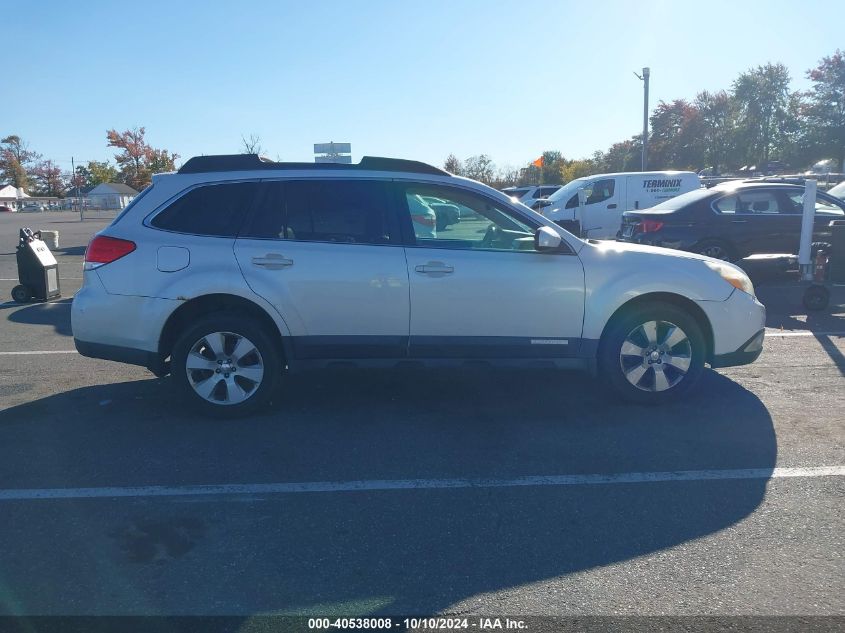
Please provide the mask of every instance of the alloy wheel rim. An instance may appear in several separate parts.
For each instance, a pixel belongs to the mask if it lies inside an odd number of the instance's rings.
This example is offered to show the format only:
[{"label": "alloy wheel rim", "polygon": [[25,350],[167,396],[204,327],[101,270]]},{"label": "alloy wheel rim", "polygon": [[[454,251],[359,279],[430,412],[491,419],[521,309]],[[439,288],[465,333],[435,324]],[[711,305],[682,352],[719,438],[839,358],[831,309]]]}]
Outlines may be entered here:
[{"label": "alloy wheel rim", "polygon": [[619,358],[623,374],[630,384],[640,390],[648,392],[663,392],[675,387],[685,378],[691,364],[692,356],[691,343],[686,333],[677,325],[667,321],[652,320],[640,324],[629,332],[621,346]]},{"label": "alloy wheel rim", "polygon": [[190,386],[198,396],[216,405],[234,405],[242,403],[254,394],[261,384],[264,376],[264,367],[263,358],[257,348],[248,338],[234,332],[214,332],[201,337],[190,349],[184,364]]}]

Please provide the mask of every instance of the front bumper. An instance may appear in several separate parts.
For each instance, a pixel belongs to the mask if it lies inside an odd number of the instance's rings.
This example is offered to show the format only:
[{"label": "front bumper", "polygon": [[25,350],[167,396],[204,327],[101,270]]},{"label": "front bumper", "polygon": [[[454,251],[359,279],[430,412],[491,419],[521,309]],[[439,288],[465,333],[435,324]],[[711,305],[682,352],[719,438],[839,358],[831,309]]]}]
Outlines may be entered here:
[{"label": "front bumper", "polygon": [[733,352],[713,356],[710,364],[712,368],[717,368],[746,365],[754,362],[761,355],[763,348],[763,342],[765,335],[765,329],[761,329],[742,346]]},{"label": "front bumper", "polygon": [[766,322],[766,309],[756,298],[736,288],[725,301],[696,301],[697,305],[703,310],[711,326],[713,344],[708,362],[714,367],[722,367],[745,364],[755,361],[761,352]]}]

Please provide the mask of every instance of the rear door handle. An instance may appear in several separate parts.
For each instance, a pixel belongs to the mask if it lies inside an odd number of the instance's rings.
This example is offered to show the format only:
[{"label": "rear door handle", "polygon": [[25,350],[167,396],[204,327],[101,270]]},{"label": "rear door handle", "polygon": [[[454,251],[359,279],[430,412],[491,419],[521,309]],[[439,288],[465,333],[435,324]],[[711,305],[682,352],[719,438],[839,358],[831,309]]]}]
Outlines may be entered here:
[{"label": "rear door handle", "polygon": [[427,274],[450,274],[454,272],[454,267],[440,262],[429,262],[423,265],[418,265],[414,268],[416,272]]},{"label": "rear door handle", "polygon": [[276,270],[286,268],[293,265],[293,260],[277,253],[269,253],[262,257],[252,257],[252,265],[272,270]]},{"label": "rear door handle", "polygon": [[615,209],[617,208],[617,204],[613,203],[608,205],[607,204],[607,209]]},{"label": "rear door handle", "polygon": [[732,223],[737,224],[742,224],[747,223],[747,220],[732,220]]}]

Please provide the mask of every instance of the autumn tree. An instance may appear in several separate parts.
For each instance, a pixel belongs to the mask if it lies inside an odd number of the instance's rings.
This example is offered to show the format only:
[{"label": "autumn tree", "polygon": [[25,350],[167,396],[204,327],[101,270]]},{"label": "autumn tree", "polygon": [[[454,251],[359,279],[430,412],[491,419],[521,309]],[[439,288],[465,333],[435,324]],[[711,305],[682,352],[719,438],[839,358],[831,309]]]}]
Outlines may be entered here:
[{"label": "autumn tree", "polygon": [[469,178],[488,184],[493,182],[495,178],[496,167],[491,158],[485,154],[475,156],[471,156],[464,161],[463,175]]},{"label": "autumn tree", "polygon": [[569,160],[561,169],[560,175],[562,183],[566,183],[572,180],[597,173],[601,173],[602,169],[598,165],[596,161],[588,158],[588,159]]},{"label": "autumn tree", "polygon": [[41,157],[38,153],[30,150],[28,144],[16,135],[10,135],[0,140],[0,174],[5,182],[24,189],[29,185],[29,173]]},{"label": "autumn tree", "polygon": [[497,170],[493,184],[494,188],[501,189],[510,186],[516,185],[520,180],[521,170],[510,165],[506,165]]},{"label": "autumn tree", "polygon": [[695,98],[694,105],[698,109],[700,141],[703,149],[704,166],[710,167],[715,174],[719,174],[722,167],[726,167],[733,152],[732,144],[735,121],[735,110],[732,98],[726,91],[711,92],[702,91]]},{"label": "autumn tree", "polygon": [[817,67],[808,71],[807,76],[813,83],[811,90],[806,94],[807,102],[806,108],[808,135],[822,154],[811,159],[834,157],[837,161],[837,168],[845,172],[845,53],[837,49],[833,55],[822,59]]},{"label": "autumn tree", "polygon": [[617,172],[636,171],[640,169],[642,144],[641,139],[642,135],[638,135],[628,140],[614,143],[607,151],[603,153],[601,161],[601,172]]},{"label": "autumn tree", "polygon": [[733,94],[738,110],[737,142],[745,149],[745,160],[764,166],[776,152],[782,129],[787,125],[790,75],[787,68],[782,64],[773,64],[769,63],[743,73],[733,83]]},{"label": "autumn tree", "polygon": [[558,184],[560,181],[562,168],[566,162],[560,151],[545,150],[542,155],[543,159],[543,165],[540,174],[540,182],[537,184]]},{"label": "autumn tree", "polygon": [[39,195],[55,197],[62,195],[66,188],[66,184],[63,178],[62,171],[53,161],[48,159],[38,162],[32,170],[32,179],[35,185],[35,192]]},{"label": "autumn tree", "polygon": [[698,109],[684,99],[677,99],[670,102],[660,101],[650,118],[649,161],[651,167],[657,169],[688,169],[700,166],[703,161],[703,149],[700,138],[700,121]]},{"label": "autumn tree", "polygon": [[454,154],[449,154],[445,161],[444,165],[444,169],[448,172],[455,175],[463,175],[463,166],[461,160],[457,158]]},{"label": "autumn tree", "polygon": [[118,170],[108,161],[97,161],[91,160],[86,165],[77,167],[77,171],[81,171],[86,177],[84,186],[88,188],[93,188],[100,184],[105,183],[116,182],[119,178]]},{"label": "autumn tree", "polygon": [[153,148],[145,141],[145,127],[141,127],[119,132],[113,129],[107,131],[108,146],[121,150],[114,156],[120,170],[120,180],[140,191],[150,183],[152,174],[161,172],[174,170],[178,154],[171,153],[166,150]]}]

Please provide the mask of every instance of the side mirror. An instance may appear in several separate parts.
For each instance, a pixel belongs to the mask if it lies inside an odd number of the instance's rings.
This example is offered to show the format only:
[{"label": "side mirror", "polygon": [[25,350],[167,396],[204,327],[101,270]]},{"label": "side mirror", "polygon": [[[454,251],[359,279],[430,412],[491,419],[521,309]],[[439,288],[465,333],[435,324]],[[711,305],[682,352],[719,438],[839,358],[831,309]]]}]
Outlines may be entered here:
[{"label": "side mirror", "polygon": [[544,208],[552,205],[554,203],[553,202],[547,199],[538,199],[532,206],[536,209]]},{"label": "side mirror", "polygon": [[552,251],[557,250],[561,247],[562,239],[560,235],[552,229],[542,225],[535,233],[534,240],[535,250],[540,251]]}]

